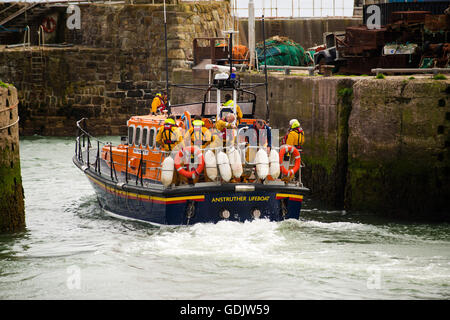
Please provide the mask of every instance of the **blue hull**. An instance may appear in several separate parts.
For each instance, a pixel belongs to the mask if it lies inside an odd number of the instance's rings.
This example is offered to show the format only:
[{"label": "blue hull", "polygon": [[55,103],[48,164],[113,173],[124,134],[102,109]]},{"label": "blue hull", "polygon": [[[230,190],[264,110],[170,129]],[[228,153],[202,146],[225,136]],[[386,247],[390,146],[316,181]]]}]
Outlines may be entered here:
[{"label": "blue hull", "polygon": [[[127,218],[139,220],[162,225],[187,225],[197,223],[215,223],[222,220],[237,221],[241,222],[255,219],[254,213],[258,212],[256,218],[267,219],[274,221],[280,221],[286,219],[299,219],[303,197],[305,189],[296,187],[265,185],[257,184],[249,185],[255,189],[251,191],[236,191],[236,184],[230,184],[200,187],[191,187],[180,189],[153,189],[149,187],[142,187],[131,184],[119,184],[96,174],[88,168],[84,172],[95,190],[101,207],[108,212]],[[229,211],[224,217],[224,210]]]}]

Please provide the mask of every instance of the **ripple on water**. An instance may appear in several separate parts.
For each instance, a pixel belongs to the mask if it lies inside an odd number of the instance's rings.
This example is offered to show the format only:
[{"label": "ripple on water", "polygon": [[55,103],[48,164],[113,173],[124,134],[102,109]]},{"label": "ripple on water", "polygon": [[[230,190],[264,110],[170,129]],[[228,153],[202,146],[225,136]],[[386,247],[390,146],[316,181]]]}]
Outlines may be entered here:
[{"label": "ripple on water", "polygon": [[[242,223],[223,221],[216,224],[199,224],[191,226],[155,227],[142,223],[115,219],[104,213],[98,205],[94,191],[87,180],[72,163],[73,141],[69,139],[34,137],[20,140],[22,174],[25,192],[27,231],[18,236],[0,236],[0,298],[66,298],[207,299],[449,299],[450,249],[449,225],[411,224],[388,222],[373,223],[343,211],[328,211],[317,209],[306,201],[303,219],[278,222],[259,220]],[[69,290],[66,283],[73,266],[80,268],[81,289]],[[377,289],[369,289],[372,276],[379,276],[381,286]]]}]

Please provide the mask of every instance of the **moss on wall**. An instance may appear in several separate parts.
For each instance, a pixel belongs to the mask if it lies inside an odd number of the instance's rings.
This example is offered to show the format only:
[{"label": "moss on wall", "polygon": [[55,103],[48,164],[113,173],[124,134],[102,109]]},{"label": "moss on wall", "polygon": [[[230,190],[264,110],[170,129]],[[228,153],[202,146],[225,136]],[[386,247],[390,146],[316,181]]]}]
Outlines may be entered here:
[{"label": "moss on wall", "polygon": [[17,91],[14,86],[10,85],[0,86],[0,183],[0,233],[22,231],[25,227],[24,205],[20,166],[19,145],[19,132],[17,122],[18,118],[17,103]]},{"label": "moss on wall", "polygon": [[8,147],[0,150],[0,156],[2,160],[0,160],[0,233],[7,232],[14,232],[23,230],[25,227],[24,204],[24,198],[21,178],[20,163],[18,160],[14,161],[10,154],[17,153]]}]

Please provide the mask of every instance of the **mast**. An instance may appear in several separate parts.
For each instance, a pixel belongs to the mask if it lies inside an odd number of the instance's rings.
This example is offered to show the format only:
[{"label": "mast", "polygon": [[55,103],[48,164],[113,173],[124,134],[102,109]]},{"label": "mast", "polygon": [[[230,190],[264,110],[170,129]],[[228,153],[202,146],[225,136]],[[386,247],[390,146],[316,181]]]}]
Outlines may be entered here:
[{"label": "mast", "polygon": [[170,106],[169,84],[169,80],[168,61],[168,55],[167,36],[167,28],[166,9],[166,5],[165,0],[164,1],[164,30],[165,50],[165,55],[166,63],[165,67],[166,71],[166,91],[168,104],[168,108],[169,114],[171,113]]},{"label": "mast", "polygon": [[265,69],[264,67],[265,73],[265,88],[266,108],[266,120],[269,121],[270,121],[270,112],[268,98],[268,82],[267,69],[266,50],[265,38],[264,19],[264,15],[262,15],[262,27],[263,41],[264,61]]}]

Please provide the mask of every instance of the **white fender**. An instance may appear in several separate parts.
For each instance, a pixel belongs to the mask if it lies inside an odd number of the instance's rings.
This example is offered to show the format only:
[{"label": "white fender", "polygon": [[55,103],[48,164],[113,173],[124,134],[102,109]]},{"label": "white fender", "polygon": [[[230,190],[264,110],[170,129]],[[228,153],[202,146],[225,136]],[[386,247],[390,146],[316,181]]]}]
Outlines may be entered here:
[{"label": "white fender", "polygon": [[234,177],[239,178],[240,178],[243,172],[241,157],[238,151],[233,146],[228,152],[228,156],[232,172]]},{"label": "white fender", "polygon": [[219,169],[220,174],[223,180],[227,182],[231,179],[232,175],[231,166],[230,168],[229,160],[227,156],[224,152],[220,151],[217,155],[217,162]]},{"label": "white fender", "polygon": [[162,163],[161,177],[161,181],[164,186],[166,187],[170,185],[172,183],[174,170],[174,162],[173,158],[169,156],[170,157],[166,157]]},{"label": "white fender", "polygon": [[260,179],[264,180],[267,176],[269,173],[269,159],[265,150],[261,148],[257,153],[255,157],[256,169],[257,174]]},{"label": "white fender", "polygon": [[204,157],[205,161],[205,164],[206,174],[211,180],[215,180],[216,179],[218,174],[216,158],[215,154],[210,150],[207,150]]},{"label": "white fender", "polygon": [[278,178],[280,174],[280,170],[279,155],[277,151],[273,149],[271,149],[269,156],[269,162],[270,166],[269,171],[270,176],[274,179],[276,179]]}]

